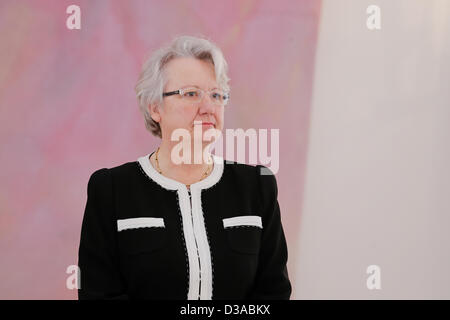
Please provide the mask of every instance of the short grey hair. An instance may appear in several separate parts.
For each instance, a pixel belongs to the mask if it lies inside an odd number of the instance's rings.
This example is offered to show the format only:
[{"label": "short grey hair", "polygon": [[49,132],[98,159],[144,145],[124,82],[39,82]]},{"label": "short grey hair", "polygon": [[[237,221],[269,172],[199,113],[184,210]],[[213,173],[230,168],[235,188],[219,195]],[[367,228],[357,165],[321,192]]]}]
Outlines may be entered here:
[{"label": "short grey hair", "polygon": [[191,57],[205,61],[209,61],[214,65],[216,80],[221,90],[229,92],[230,88],[228,84],[229,78],[227,75],[228,67],[227,63],[220,48],[208,39],[191,36],[178,36],[167,46],[161,48],[152,53],[150,57],[144,64],[137,83],[135,87],[135,91],[137,96],[139,107],[144,116],[146,128],[154,135],[162,138],[160,124],[151,118],[148,106],[155,103],[162,106],[163,102],[163,91],[167,80],[164,73],[164,68],[167,63],[173,59],[180,57]]}]

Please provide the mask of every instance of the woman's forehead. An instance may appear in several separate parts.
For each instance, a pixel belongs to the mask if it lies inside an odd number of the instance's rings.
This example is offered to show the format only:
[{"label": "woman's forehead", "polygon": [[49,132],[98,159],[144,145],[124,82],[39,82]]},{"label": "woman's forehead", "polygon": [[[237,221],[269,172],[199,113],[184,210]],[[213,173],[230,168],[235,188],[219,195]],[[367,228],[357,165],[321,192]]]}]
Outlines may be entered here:
[{"label": "woman's forehead", "polygon": [[167,85],[172,86],[178,86],[182,87],[187,86],[195,86],[204,89],[212,89],[218,86],[216,80],[214,66],[210,62],[192,58],[176,58],[168,63],[165,69],[166,69]]}]

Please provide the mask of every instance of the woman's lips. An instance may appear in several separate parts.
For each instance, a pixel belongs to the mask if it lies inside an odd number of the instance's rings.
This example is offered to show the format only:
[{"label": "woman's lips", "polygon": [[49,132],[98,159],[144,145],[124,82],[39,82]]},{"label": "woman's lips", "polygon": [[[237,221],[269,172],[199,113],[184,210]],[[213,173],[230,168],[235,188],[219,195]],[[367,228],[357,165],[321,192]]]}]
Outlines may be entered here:
[{"label": "woman's lips", "polygon": [[[210,122],[202,122],[202,124],[201,122],[202,126],[215,126],[215,124]],[[193,124],[195,125],[196,124],[200,124],[200,122],[196,123]]]},{"label": "woman's lips", "polygon": [[216,124],[211,122],[207,122],[197,121],[198,120],[194,121],[193,128],[194,128],[199,125],[201,124],[203,129],[203,130],[216,128]]}]

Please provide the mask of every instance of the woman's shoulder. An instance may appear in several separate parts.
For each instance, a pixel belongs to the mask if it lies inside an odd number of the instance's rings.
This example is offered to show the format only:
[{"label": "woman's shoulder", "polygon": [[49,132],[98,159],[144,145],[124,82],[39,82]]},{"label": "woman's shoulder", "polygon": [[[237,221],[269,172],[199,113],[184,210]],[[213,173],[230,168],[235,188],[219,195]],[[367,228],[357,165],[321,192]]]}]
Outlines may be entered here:
[{"label": "woman's shoulder", "polygon": [[267,175],[272,176],[274,175],[271,169],[264,165],[259,164],[253,165],[231,160],[223,160],[225,167],[231,171],[242,174],[250,175],[254,175],[256,173],[259,175]]},{"label": "woman's shoulder", "polygon": [[111,180],[112,176],[115,179],[125,179],[130,177],[130,175],[136,175],[139,171],[139,166],[137,161],[132,161],[108,168],[106,167],[94,170],[91,174],[89,179],[90,183],[102,184],[106,183]]},{"label": "woman's shoulder", "polygon": [[228,175],[236,176],[236,180],[243,182],[243,183],[247,182],[251,184],[256,184],[266,192],[272,192],[277,190],[277,184],[275,176],[272,170],[266,166],[260,164],[252,165],[230,160],[224,160],[225,166]]}]

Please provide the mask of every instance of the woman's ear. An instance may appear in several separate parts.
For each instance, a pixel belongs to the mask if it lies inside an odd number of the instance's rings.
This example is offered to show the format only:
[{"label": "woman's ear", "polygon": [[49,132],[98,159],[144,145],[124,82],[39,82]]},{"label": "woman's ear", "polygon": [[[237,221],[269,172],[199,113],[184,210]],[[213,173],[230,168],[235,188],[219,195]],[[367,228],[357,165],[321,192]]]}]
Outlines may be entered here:
[{"label": "woman's ear", "polygon": [[159,123],[161,121],[161,117],[159,107],[159,105],[155,103],[156,104],[149,104],[149,107],[148,105],[150,115],[154,121]]}]

